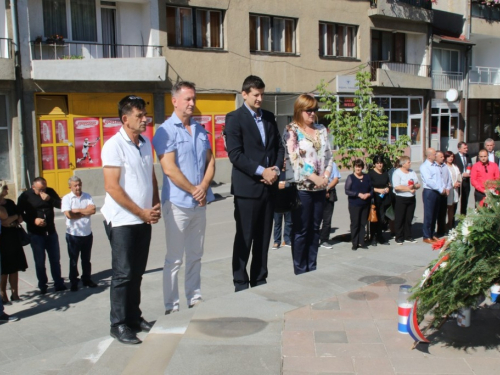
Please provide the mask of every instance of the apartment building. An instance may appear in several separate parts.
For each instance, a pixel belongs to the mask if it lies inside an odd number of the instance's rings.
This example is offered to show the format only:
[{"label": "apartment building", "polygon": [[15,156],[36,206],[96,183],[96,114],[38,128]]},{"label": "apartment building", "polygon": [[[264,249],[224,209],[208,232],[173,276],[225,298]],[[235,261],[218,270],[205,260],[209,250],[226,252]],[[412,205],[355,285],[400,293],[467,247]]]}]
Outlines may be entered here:
[{"label": "apartment building", "polygon": [[[405,133],[413,139],[407,153],[416,161],[421,161],[430,132],[428,128],[431,100],[431,51],[433,10],[428,0],[317,0],[313,3],[297,0],[277,0],[270,2],[215,0],[18,0],[18,17],[23,84],[25,165],[28,183],[35,175],[43,175],[58,192],[65,194],[67,178],[75,173],[82,177],[87,190],[95,194],[103,194],[100,152],[103,144],[120,126],[116,108],[117,101],[128,93],[140,94],[147,102],[150,124],[147,134],[151,138],[155,130],[173,111],[169,91],[173,83],[181,79],[196,82],[198,90],[196,116],[209,132],[217,162],[216,182],[229,182],[231,168],[221,137],[226,113],[242,105],[240,92],[243,79],[250,74],[260,75],[266,83],[265,108],[275,112],[280,128],[290,121],[296,94],[314,91],[322,79],[339,98],[339,105],[348,110],[353,106],[354,76],[359,67],[371,72],[375,100],[384,108],[389,119],[387,133],[388,141],[393,141]],[[81,156],[83,142],[90,142],[90,159]]]}]

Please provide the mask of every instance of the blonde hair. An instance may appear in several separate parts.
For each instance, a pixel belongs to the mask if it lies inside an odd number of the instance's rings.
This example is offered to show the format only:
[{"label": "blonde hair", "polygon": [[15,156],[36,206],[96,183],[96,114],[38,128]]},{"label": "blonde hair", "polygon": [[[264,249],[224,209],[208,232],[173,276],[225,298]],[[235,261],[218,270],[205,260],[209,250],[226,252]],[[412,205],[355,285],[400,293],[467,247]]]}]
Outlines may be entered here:
[{"label": "blonde hair", "polygon": [[[293,119],[295,123],[302,127],[304,126],[302,114],[303,111],[309,109],[313,109],[318,107],[318,101],[310,94],[301,94],[296,100],[294,104],[294,112]],[[317,122],[317,115],[316,120]]]}]

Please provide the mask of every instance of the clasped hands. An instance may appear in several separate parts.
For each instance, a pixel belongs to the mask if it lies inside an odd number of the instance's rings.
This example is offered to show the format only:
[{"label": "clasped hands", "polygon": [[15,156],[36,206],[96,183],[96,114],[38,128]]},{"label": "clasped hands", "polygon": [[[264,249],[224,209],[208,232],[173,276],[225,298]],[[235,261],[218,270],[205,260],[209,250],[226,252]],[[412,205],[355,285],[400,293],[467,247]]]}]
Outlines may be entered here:
[{"label": "clasped hands", "polygon": [[267,185],[272,185],[278,178],[278,174],[276,165],[272,167],[269,167],[264,169],[262,176],[261,182]]},{"label": "clasped hands", "polygon": [[161,210],[160,203],[158,203],[150,209],[143,209],[141,214],[140,217],[142,220],[148,224],[154,224],[158,223],[158,222],[161,217]]}]

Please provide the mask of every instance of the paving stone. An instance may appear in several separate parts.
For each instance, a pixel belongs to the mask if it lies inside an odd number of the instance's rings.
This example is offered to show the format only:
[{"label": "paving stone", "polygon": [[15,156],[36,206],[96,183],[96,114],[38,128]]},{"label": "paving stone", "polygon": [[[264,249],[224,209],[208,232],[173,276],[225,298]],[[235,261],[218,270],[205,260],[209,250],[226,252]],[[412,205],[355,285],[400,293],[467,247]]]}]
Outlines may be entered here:
[{"label": "paving stone", "polygon": [[476,358],[468,356],[465,360],[472,370],[475,375],[485,375],[498,374],[500,367],[500,358]]},{"label": "paving stone", "polygon": [[283,371],[289,371],[291,370],[296,371],[321,373],[321,374],[330,372],[335,374],[342,373],[354,374],[354,367],[351,358],[346,357],[342,358],[327,357],[315,358],[293,357],[285,357],[283,360]]},{"label": "paving stone", "polygon": [[382,341],[380,337],[379,332],[377,328],[373,326],[374,327],[369,327],[354,329],[346,329],[347,338],[349,343],[381,343]]},{"label": "paving stone", "polygon": [[314,333],[314,340],[316,344],[323,343],[346,343],[348,342],[346,332],[344,331],[317,331],[315,332]]},{"label": "paving stone", "polygon": [[344,330],[344,325],[343,320],[331,319],[285,319],[285,325],[284,330],[287,331],[342,331]]},{"label": "paving stone", "polygon": [[377,343],[373,344],[364,344],[358,343],[354,344],[334,343],[316,343],[316,352],[317,356],[324,357],[346,357],[350,358],[355,357],[364,357],[379,358],[387,356],[384,344]]},{"label": "paving stone", "polygon": [[337,301],[325,301],[323,302],[314,303],[311,305],[311,309],[314,310],[338,310],[340,309],[339,302]]},{"label": "paving stone", "polygon": [[290,331],[283,331],[282,342],[283,343],[282,350],[282,354],[284,357],[289,356],[312,357],[316,356],[315,355],[315,350],[314,337],[313,332],[297,331],[294,332]]},{"label": "paving stone", "polygon": [[390,359],[396,373],[400,373],[403,374],[407,372],[410,373],[433,374],[474,374],[464,359],[452,358],[432,358],[427,356],[423,356],[419,359],[411,358],[392,358]]},{"label": "paving stone", "polygon": [[365,358],[357,356],[353,359],[355,371],[357,375],[391,375],[395,374],[391,363],[388,358]]}]

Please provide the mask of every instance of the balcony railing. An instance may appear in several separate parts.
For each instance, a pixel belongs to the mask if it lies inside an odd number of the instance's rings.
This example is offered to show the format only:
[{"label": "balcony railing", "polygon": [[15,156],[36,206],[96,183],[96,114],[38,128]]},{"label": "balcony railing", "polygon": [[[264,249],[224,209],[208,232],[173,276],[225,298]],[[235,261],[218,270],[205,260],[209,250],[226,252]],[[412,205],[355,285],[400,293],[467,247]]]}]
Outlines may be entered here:
[{"label": "balcony railing", "polygon": [[0,38],[0,58],[8,59],[12,58],[12,40],[7,38]]},{"label": "balcony railing", "polygon": [[469,82],[473,84],[498,85],[500,85],[500,68],[492,67],[485,67],[477,66],[469,71]]},{"label": "balcony railing", "polygon": [[476,2],[472,3],[471,12],[472,17],[480,18],[484,19],[488,21],[500,21],[500,8],[497,6],[490,6]]},{"label": "balcony railing", "polygon": [[432,90],[447,90],[451,89],[462,90],[463,84],[463,73],[461,72],[432,71]]},{"label": "balcony railing", "polygon": [[379,69],[407,74],[415,76],[426,77],[430,77],[430,66],[426,65],[416,64],[411,64],[394,62],[380,61],[371,61],[370,63],[371,67],[372,81],[376,81],[377,79],[376,75],[377,69]]},{"label": "balcony railing", "polygon": [[88,59],[117,58],[130,58],[153,57],[158,57],[162,56],[162,46],[150,45],[135,45],[113,44],[90,43],[74,42],[69,42],[50,44],[31,42],[31,51],[33,60],[50,60],[65,59],[69,60]]},{"label": "balcony railing", "polygon": [[[429,10],[432,10],[432,2],[429,0],[387,0],[387,2],[390,2],[395,4],[399,3],[403,3],[417,7],[422,8]],[[370,4],[372,8],[376,8],[378,0],[370,0]]]}]

